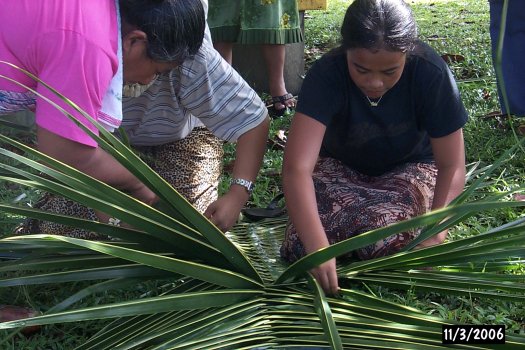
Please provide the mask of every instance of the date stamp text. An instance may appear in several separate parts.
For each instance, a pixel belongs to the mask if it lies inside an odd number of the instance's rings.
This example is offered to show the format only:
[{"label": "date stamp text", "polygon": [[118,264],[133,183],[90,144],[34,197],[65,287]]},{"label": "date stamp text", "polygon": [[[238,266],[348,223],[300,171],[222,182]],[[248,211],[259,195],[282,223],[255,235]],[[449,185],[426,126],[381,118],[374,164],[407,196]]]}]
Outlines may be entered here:
[{"label": "date stamp text", "polygon": [[505,344],[505,325],[442,325],[442,344]]}]

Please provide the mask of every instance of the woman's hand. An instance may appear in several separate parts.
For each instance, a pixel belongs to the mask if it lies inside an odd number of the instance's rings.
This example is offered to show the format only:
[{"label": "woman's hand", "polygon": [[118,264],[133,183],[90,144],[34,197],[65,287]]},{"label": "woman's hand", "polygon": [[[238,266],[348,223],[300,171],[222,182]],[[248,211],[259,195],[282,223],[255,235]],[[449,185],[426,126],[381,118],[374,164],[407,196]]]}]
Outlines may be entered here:
[{"label": "woman's hand", "polygon": [[[338,279],[336,268],[336,259],[333,258],[310,270],[310,272],[328,295],[333,295],[337,294],[339,290]],[[324,231],[316,233],[310,231],[308,235],[302,235],[303,245],[307,253],[310,254],[325,248],[329,247],[330,244]]]},{"label": "woman's hand", "polygon": [[128,190],[129,194],[139,200],[151,206],[152,205],[156,203],[159,199],[157,195],[153,192],[141,182],[137,182],[135,186],[129,189]]},{"label": "woman's hand", "polygon": [[[239,137],[236,148],[236,155],[232,177],[254,181],[260,168],[266,147],[269,125],[269,116],[264,121],[254,128],[247,131]],[[227,193],[214,202],[212,202],[203,214],[220,229],[225,232],[232,227],[237,221],[241,210],[249,198],[249,194],[243,186],[233,185]]]},{"label": "woman's hand", "polygon": [[241,186],[233,185],[227,193],[214,202],[210,204],[204,213],[205,216],[220,229],[224,232],[230,229],[237,221],[241,210],[245,204],[249,197],[249,195],[245,188]]}]

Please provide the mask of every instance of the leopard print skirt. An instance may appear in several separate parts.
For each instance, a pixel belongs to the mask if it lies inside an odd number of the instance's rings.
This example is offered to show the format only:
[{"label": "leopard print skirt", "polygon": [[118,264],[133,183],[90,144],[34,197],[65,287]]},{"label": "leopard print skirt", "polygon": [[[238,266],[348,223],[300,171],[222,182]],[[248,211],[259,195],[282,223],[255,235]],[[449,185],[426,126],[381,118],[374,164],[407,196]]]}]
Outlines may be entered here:
[{"label": "leopard print skirt", "polygon": [[[156,146],[141,147],[136,149],[143,155],[144,161],[182,195],[200,212],[204,212],[209,205],[218,198],[218,186],[222,170],[223,150],[223,141],[216,137],[205,128],[195,128],[186,138],[167,144]],[[100,239],[101,237],[95,233],[85,230],[51,222],[32,219],[27,219],[15,230],[15,234],[53,234],[85,239]],[[94,210],[71,200],[54,194],[47,193],[35,204],[34,208],[58,214],[73,216],[88,220],[97,221]]]}]

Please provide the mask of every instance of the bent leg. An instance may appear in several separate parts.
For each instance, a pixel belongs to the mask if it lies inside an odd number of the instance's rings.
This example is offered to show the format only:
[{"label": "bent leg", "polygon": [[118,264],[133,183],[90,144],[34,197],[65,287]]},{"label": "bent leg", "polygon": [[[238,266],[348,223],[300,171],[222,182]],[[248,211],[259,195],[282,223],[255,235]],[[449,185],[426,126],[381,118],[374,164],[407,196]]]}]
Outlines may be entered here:
[{"label": "bent leg", "polygon": [[[195,128],[186,138],[168,144],[143,148],[146,163],[169,183],[199,211],[204,212],[210,203],[216,200],[218,196],[218,185],[222,167],[223,151],[222,147],[223,142],[205,128]],[[51,222],[32,219],[26,219],[22,225],[15,230],[16,234],[53,234],[85,239],[100,239],[104,237],[90,231]],[[48,193],[35,205],[37,209],[63,215],[73,216],[87,220],[98,221],[94,210],[64,197]]]},{"label": "bent leg", "polygon": [[227,61],[231,66],[232,62],[233,42],[213,42],[214,48],[216,49],[226,62]]},{"label": "bent leg", "polygon": [[[373,177],[361,174],[347,167],[339,161],[329,158],[321,158],[317,164],[313,176],[319,214],[330,244],[336,243],[374,229],[387,226],[426,213],[431,208],[437,170],[434,164],[413,163],[402,166],[378,177]],[[398,251],[417,236],[420,231],[416,229],[388,237],[369,246],[358,249],[356,253],[360,259],[369,259],[394,253]],[[287,261],[294,261],[305,255],[305,251],[293,225],[290,221],[286,229],[284,242],[281,248],[281,254]]]},{"label": "bent leg", "polygon": [[[399,167],[375,179],[369,194],[382,198],[374,205],[361,208],[368,222],[363,228],[363,232],[387,226],[422,215],[431,210],[437,172],[437,169],[433,163],[411,163]],[[389,255],[397,252],[418,236],[421,230],[417,228],[387,237],[371,245],[362,248],[357,251],[358,256],[364,260]]]},{"label": "bent leg", "polygon": [[[277,44],[266,44],[262,45],[262,49],[265,62],[268,73],[268,82],[271,97],[285,96],[288,92],[285,85],[284,76],[284,71],[286,52],[285,45]],[[295,100],[292,98],[280,103],[275,103],[275,108],[278,110],[288,107],[295,107]]]},{"label": "bent leg", "polygon": [[216,137],[205,128],[196,128],[184,139],[164,145],[154,147],[153,153],[155,161],[151,166],[157,173],[169,183],[201,213],[205,211],[210,204],[218,198],[218,185],[222,171],[223,149],[223,141]]}]

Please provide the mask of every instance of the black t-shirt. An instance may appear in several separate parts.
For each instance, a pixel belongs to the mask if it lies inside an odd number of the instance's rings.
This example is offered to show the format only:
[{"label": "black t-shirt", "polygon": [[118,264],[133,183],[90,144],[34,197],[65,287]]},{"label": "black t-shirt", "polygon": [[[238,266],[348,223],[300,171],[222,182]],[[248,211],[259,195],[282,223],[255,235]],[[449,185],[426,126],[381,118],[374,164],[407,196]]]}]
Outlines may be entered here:
[{"label": "black t-shirt", "polygon": [[468,118],[466,111],[461,101],[455,81],[446,63],[431,47],[419,41],[414,51],[408,57],[402,74],[397,84],[384,94],[378,106],[372,107],[366,97],[350,78],[345,53],[340,50],[325,55],[311,67],[303,83],[299,97],[297,111],[315,119],[327,126],[320,155],[336,158],[355,170],[368,175],[377,176],[401,164],[412,162],[431,162],[433,158],[429,137],[436,138],[446,136],[463,127]]}]

